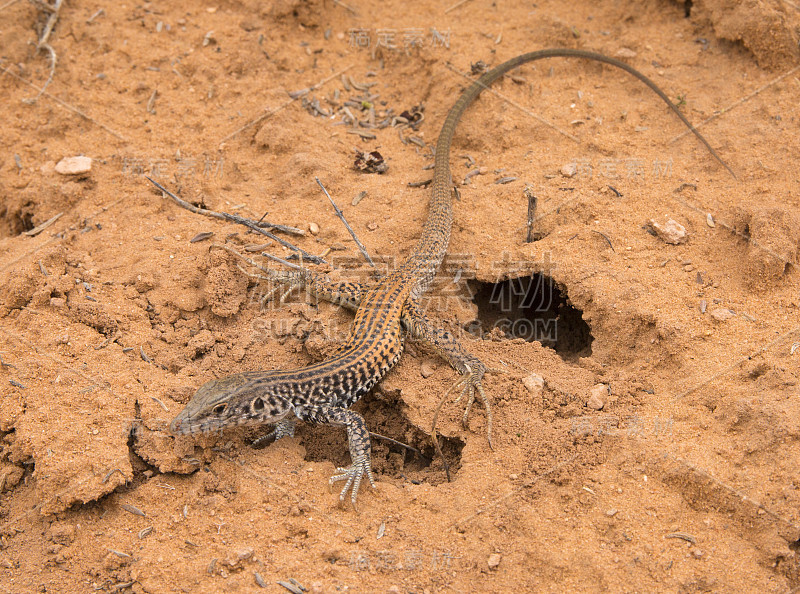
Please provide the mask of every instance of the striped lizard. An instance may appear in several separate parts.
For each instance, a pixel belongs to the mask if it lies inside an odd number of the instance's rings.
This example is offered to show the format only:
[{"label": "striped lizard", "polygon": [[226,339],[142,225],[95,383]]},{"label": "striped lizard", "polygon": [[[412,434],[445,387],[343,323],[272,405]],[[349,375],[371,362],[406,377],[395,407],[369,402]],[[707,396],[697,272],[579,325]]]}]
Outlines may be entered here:
[{"label": "striped lizard", "polygon": [[465,350],[452,334],[432,323],[421,311],[418,299],[429,287],[447,249],[452,225],[451,175],[449,165],[450,147],[458,121],[467,108],[484,89],[507,72],[523,64],[550,57],[574,57],[605,63],[627,71],[656,93],[708,149],[715,158],[732,173],[710,145],[654,82],[627,64],[600,54],[576,49],[549,49],[523,54],[503,63],[484,74],[465,89],[448,113],[437,141],[429,213],[416,247],[403,263],[373,286],[329,280],[325,275],[303,268],[287,271],[269,271],[271,279],[292,289],[305,286],[313,296],[355,310],[355,318],[348,337],[329,359],[298,369],[243,372],[204,383],[169,427],[174,434],[194,434],[247,423],[276,423],[275,438],[293,434],[295,417],[308,422],[345,426],[352,465],[338,469],[329,482],[346,481],[339,497],[342,501],[350,490],[353,506],[364,477],[374,487],[369,434],[363,417],[349,408],[375,385],[397,362],[402,352],[404,337],[410,337],[428,344],[445,357],[461,377],[447,392],[461,388],[459,400],[466,394],[468,398],[462,421],[465,425],[477,393],[486,409],[488,442],[492,445],[492,408],[481,383],[488,368],[479,359]]}]

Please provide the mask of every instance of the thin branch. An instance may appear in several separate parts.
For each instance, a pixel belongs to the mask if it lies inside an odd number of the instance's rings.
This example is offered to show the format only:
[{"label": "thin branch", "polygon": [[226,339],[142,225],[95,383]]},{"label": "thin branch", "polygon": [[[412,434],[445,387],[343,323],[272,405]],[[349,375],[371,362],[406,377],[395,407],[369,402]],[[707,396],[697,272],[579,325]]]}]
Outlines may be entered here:
[{"label": "thin branch", "polygon": [[327,196],[333,207],[337,216],[338,216],[353,238],[358,247],[368,263],[374,268],[375,264],[369,255],[364,245],[359,240],[354,231],[345,218],[342,212],[335,203],[323,185],[319,178],[315,177],[314,179],[322,189],[325,195]]},{"label": "thin branch", "polygon": [[526,243],[531,243],[533,240],[533,224],[535,220],[535,216],[537,205],[537,198],[534,194],[530,186],[526,185],[524,189],[524,194],[528,201],[527,224],[527,232]]},{"label": "thin branch", "polygon": [[4,66],[0,58],[0,69],[3,73],[8,74],[25,84],[38,91],[40,95],[44,95],[51,99],[64,108],[80,116],[98,126],[113,136],[125,142],[130,142],[124,136],[85,113],[79,109],[67,103],[38,86],[32,83]]},{"label": "thin branch", "polygon": [[[714,114],[705,120],[694,126],[695,130],[722,116],[736,107],[750,100],[750,99],[794,73],[800,70],[800,64],[745,96]],[[683,132],[677,135],[669,141],[670,145],[690,133],[697,133],[690,129]]]},{"label": "thin branch", "polygon": [[33,2],[41,8],[50,12],[50,14],[40,35],[37,44],[36,53],[43,49],[47,51],[50,59],[50,70],[48,78],[40,89],[38,94],[34,97],[30,99],[22,99],[23,103],[31,105],[35,103],[41,96],[52,81],[54,77],[57,61],[57,55],[54,49],[49,43],[49,38],[58,20],[63,0],[56,0],[52,6],[44,2]]},{"label": "thin branch", "polygon": [[427,458],[422,451],[409,445],[384,435],[372,432],[369,432],[370,436],[387,441],[404,448],[414,452],[423,458]]},{"label": "thin branch", "polygon": [[259,223],[250,219],[229,213],[213,211],[197,207],[183,200],[168,190],[160,184],[148,176],[143,176],[147,179],[165,194],[172,198],[178,205],[194,213],[225,220],[235,223],[243,225],[256,232],[270,238],[291,250],[302,255],[303,258],[313,263],[327,263],[324,259],[306,252],[300,248],[270,232],[262,228],[261,225],[274,228],[278,228],[279,226],[266,223]]}]

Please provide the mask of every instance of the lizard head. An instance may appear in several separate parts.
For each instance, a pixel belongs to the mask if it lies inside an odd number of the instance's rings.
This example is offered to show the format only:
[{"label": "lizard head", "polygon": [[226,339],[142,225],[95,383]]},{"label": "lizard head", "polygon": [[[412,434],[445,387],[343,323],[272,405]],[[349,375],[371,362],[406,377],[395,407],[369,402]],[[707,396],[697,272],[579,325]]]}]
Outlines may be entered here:
[{"label": "lizard head", "polygon": [[273,389],[276,384],[270,372],[247,372],[224,377],[207,382],[200,387],[187,405],[173,420],[170,425],[171,433],[180,435],[218,430],[226,427],[248,423],[265,423],[276,422],[283,418],[291,409],[285,399],[277,395]]}]

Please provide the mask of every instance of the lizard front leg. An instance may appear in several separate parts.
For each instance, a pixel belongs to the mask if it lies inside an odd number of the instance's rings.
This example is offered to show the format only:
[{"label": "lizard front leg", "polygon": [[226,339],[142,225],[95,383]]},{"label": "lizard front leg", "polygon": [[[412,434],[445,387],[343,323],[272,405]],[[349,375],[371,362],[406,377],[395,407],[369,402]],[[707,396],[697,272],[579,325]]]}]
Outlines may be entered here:
[{"label": "lizard front leg", "polygon": [[[467,393],[468,401],[462,419],[462,423],[466,429],[469,414],[477,393],[485,407],[487,415],[487,439],[492,450],[492,415],[491,404],[482,386],[482,380],[487,368],[482,361],[464,349],[452,333],[435,325],[422,313],[417,302],[409,299],[404,306],[401,322],[409,337],[421,341],[430,346],[446,359],[455,370],[461,374],[461,378],[447,390],[442,401],[454,390],[461,389],[457,402]],[[435,425],[438,408],[434,417],[432,430],[435,442]]]},{"label": "lizard front leg", "polygon": [[287,417],[278,422],[274,427],[274,429],[269,433],[253,440],[251,445],[258,446],[269,441],[277,441],[284,437],[294,437],[295,431],[295,418]]},{"label": "lizard front leg", "polygon": [[371,447],[369,433],[363,417],[354,411],[345,408],[318,404],[313,406],[295,407],[295,413],[300,419],[315,423],[321,423],[346,427],[348,438],[348,444],[351,457],[351,466],[344,468],[337,468],[335,475],[330,478],[330,483],[346,480],[345,486],[340,493],[340,501],[344,500],[347,491],[351,489],[351,502],[355,508],[356,496],[365,475],[373,489],[375,484],[371,466]]},{"label": "lizard front leg", "polygon": [[315,298],[335,304],[352,311],[356,310],[368,288],[360,283],[348,281],[332,281],[325,274],[304,270],[278,271],[269,271],[268,280],[288,287],[287,291],[281,296],[281,303],[292,291],[306,289]]},{"label": "lizard front leg", "polygon": [[273,283],[277,286],[262,297],[262,303],[268,302],[283,285],[286,289],[279,298],[279,302],[283,303],[288,296],[295,291],[306,288],[312,296],[332,303],[353,311],[357,309],[369,287],[361,283],[348,281],[333,281],[325,274],[312,271],[300,266],[290,270],[275,270],[267,268],[250,258],[243,255],[229,246],[215,243],[212,247],[223,249],[238,258],[259,270],[263,274],[252,274],[240,268],[248,276]]}]

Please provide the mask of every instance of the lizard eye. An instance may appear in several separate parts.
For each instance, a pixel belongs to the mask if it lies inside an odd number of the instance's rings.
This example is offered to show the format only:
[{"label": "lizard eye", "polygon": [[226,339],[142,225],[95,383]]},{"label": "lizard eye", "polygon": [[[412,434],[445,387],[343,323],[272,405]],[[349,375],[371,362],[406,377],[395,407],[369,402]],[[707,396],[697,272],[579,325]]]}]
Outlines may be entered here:
[{"label": "lizard eye", "polygon": [[227,406],[227,404],[223,403],[216,406],[212,409],[212,412],[216,415],[220,415],[226,410]]},{"label": "lizard eye", "polygon": [[259,397],[253,400],[252,406],[255,411],[260,411],[264,409],[265,405],[265,404],[262,398]]}]

